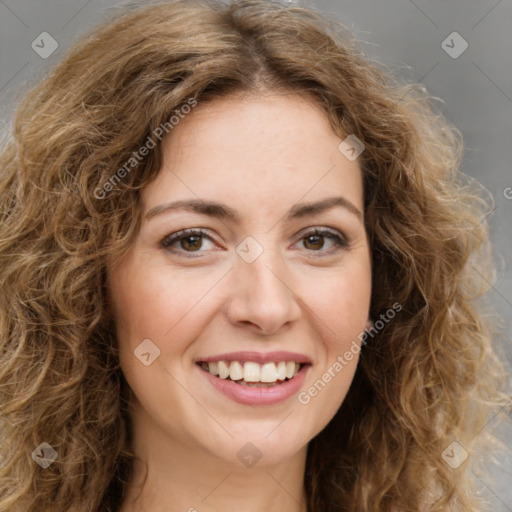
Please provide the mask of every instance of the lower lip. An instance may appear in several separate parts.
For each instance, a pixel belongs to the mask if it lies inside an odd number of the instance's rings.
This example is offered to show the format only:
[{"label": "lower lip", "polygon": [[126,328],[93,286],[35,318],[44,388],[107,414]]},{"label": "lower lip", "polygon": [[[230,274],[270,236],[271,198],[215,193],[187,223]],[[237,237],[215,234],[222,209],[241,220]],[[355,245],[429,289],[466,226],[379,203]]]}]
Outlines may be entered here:
[{"label": "lower lip", "polygon": [[304,381],[306,373],[311,365],[305,364],[293,378],[271,387],[249,387],[238,384],[230,380],[215,376],[198,366],[199,370],[209,381],[216,389],[235,402],[246,405],[270,405],[279,403],[288,399],[299,391]]}]

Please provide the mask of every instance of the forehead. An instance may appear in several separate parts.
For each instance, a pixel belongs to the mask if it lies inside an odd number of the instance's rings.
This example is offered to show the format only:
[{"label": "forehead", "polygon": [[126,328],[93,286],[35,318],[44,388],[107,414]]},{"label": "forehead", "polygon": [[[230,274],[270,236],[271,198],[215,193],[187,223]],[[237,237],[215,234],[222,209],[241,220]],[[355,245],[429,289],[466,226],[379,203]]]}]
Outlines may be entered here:
[{"label": "forehead", "polygon": [[319,106],[301,96],[289,93],[260,96],[250,96],[219,99],[198,106],[180,121],[163,143],[163,163],[159,174],[143,193],[144,203],[195,196],[201,199],[228,198],[241,207],[255,202],[262,206],[272,204],[277,207],[283,201],[315,200],[339,192],[349,196],[352,201],[362,208],[362,180],[358,161],[350,161],[337,149],[342,139],[333,131],[326,114]]}]

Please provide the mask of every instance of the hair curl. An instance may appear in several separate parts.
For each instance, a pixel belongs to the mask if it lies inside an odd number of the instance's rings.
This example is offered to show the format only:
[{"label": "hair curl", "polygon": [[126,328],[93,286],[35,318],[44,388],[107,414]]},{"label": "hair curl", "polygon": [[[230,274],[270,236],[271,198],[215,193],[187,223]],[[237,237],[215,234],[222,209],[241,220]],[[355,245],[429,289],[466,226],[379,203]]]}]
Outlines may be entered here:
[{"label": "hair curl", "polygon": [[[453,472],[440,457],[443,450],[456,438],[468,451],[486,416],[488,403],[506,403],[494,390],[503,383],[488,324],[475,301],[484,291],[489,272],[488,237],[484,216],[488,205],[471,184],[462,184],[458,170],[463,147],[459,132],[447,122],[423,89],[397,81],[387,69],[365,58],[352,34],[340,24],[331,23],[310,10],[261,0],[232,2],[179,0],[129,9],[100,26],[78,42],[52,72],[23,98],[0,156],[0,350],[0,410],[3,462],[0,466],[0,511],[113,511],[119,507],[134,459],[127,405],[131,394],[120,370],[106,284],[107,264],[126,252],[140,226],[139,191],[156,176],[162,159],[160,143],[102,199],[95,194],[171,114],[191,97],[201,104],[236,93],[255,94],[290,90],[313,99],[325,110],[334,131],[340,135],[355,134],[367,147],[359,158],[364,182],[366,227],[371,245],[373,273],[371,315],[375,319],[397,301],[404,309],[364,348],[354,381],[337,415],[309,444],[305,478],[309,511],[476,511],[479,505],[471,494],[466,465]],[[59,459],[43,472],[30,457],[31,451],[45,440],[59,453]]]}]

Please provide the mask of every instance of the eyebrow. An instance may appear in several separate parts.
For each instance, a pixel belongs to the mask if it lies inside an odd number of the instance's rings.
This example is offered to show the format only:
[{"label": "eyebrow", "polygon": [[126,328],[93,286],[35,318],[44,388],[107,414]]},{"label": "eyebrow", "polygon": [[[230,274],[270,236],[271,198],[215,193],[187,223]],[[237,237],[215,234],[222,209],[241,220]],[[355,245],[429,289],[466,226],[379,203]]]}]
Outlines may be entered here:
[{"label": "eyebrow", "polygon": [[[227,205],[215,201],[193,200],[182,200],[174,202],[158,205],[150,209],[145,215],[146,221],[155,217],[172,211],[181,210],[185,210],[207,216],[239,222],[239,218],[236,211]],[[341,196],[327,198],[314,202],[296,204],[292,206],[286,215],[286,220],[293,220],[321,213],[335,207],[342,207],[363,221],[363,214],[352,202]]]}]

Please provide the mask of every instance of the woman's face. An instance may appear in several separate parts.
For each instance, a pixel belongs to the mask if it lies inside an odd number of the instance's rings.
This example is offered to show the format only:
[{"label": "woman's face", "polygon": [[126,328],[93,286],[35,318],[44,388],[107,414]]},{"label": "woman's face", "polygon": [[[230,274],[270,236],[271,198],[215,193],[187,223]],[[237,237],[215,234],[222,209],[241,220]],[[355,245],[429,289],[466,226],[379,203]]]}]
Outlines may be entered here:
[{"label": "woman's face", "polygon": [[[144,424],[148,438],[155,431],[181,445],[241,465],[244,453],[261,457],[259,464],[274,463],[298,452],[329,422],[346,396],[358,362],[359,336],[367,324],[371,290],[370,250],[364,227],[362,178],[358,162],[347,159],[338,148],[342,140],[333,132],[323,112],[297,95],[289,94],[225,99],[198,106],[164,140],[164,163],[155,180],[142,193],[143,218],[140,232],[128,254],[109,271],[109,285],[116,325],[122,370],[134,394],[134,422]],[[299,372],[291,379],[297,363],[301,364]]]}]

